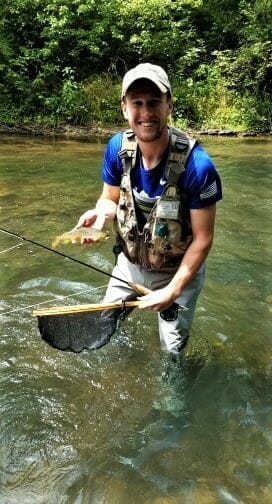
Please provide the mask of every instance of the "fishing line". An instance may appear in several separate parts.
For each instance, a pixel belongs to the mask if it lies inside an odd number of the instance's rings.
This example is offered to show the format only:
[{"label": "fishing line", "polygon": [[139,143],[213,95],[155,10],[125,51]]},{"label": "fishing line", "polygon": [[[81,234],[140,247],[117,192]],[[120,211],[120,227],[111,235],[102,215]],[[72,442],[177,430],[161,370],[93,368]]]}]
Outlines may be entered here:
[{"label": "fishing line", "polygon": [[20,244],[10,247],[7,249],[0,251],[0,254],[4,253],[11,250],[15,248],[19,248],[22,244]]},{"label": "fishing line", "polygon": [[[0,312],[0,317],[4,315],[8,315],[12,313],[26,310],[30,308],[34,308],[46,304],[53,302],[55,302],[58,298],[62,301],[69,298],[90,292],[91,288],[87,290],[81,291],[79,292],[64,296],[55,297],[55,298],[30,305],[26,305],[26,306],[20,308],[16,308],[6,312]],[[102,286],[101,286],[94,289],[96,291],[100,289],[105,289],[106,285]]]}]

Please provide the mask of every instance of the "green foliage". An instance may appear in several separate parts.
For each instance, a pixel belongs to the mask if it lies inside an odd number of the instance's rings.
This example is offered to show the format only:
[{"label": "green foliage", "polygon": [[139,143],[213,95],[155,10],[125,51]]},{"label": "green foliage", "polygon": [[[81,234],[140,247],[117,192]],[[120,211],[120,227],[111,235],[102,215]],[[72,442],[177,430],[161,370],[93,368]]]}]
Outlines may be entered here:
[{"label": "green foliage", "polygon": [[186,2],[180,0],[173,2],[170,0],[136,0],[126,2],[120,1],[120,14],[122,18],[123,27],[127,29],[129,35],[126,42],[139,61],[146,60],[156,61],[156,63],[161,64],[169,68],[184,54],[194,41],[195,35],[193,28],[190,24],[190,14],[192,7],[196,2]]},{"label": "green foliage", "polygon": [[175,96],[174,120],[179,124],[191,127],[219,127],[252,128],[258,130],[271,130],[272,46],[272,0],[126,0],[33,0],[10,0],[0,5],[0,120],[12,122],[29,121],[57,123],[66,122],[74,124],[99,123],[119,124],[123,121],[120,111],[120,85],[122,76],[127,69],[141,61],[149,61],[163,66],[168,72],[172,82]]},{"label": "green foliage", "polygon": [[81,124],[86,121],[87,113],[87,108],[83,99],[83,86],[77,83],[75,79],[74,70],[68,67],[63,69],[63,76],[62,85],[59,90],[59,95],[54,95],[44,100],[44,105],[49,112],[51,111],[51,121],[53,120],[54,124],[64,121],[76,125]]},{"label": "green foliage", "polygon": [[103,74],[99,76],[95,76],[83,86],[84,94],[84,101],[86,104],[88,118],[90,122],[101,125],[104,124],[121,124],[123,120],[120,107],[120,85],[115,83],[113,79],[107,74]]}]

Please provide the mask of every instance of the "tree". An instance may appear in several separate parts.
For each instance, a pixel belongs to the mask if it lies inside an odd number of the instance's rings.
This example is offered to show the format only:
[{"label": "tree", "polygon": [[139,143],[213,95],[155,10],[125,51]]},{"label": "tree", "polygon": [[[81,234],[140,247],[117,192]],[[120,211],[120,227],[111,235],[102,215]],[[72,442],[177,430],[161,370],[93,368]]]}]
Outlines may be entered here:
[{"label": "tree", "polygon": [[47,121],[61,121],[78,122],[113,118],[113,110],[119,106],[119,90],[121,79],[125,71],[139,62],[148,61],[162,65],[170,75],[176,100],[175,117],[182,121],[186,119],[188,125],[195,125],[219,120],[233,122],[233,118],[244,125],[267,128],[271,120],[271,58],[272,0],[126,0],[32,0],[9,0],[0,4],[0,112],[5,119]]}]

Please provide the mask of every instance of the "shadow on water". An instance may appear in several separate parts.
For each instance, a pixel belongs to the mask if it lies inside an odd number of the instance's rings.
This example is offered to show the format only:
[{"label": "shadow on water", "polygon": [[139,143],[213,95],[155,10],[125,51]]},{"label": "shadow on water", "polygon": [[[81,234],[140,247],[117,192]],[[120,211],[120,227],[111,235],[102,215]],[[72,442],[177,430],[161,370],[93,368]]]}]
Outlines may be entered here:
[{"label": "shadow on water", "polygon": [[[218,222],[215,244],[208,262],[208,278],[198,305],[190,342],[181,363],[174,363],[160,352],[156,321],[153,314],[133,312],[107,345],[96,351],[77,354],[55,350],[39,337],[36,319],[32,317],[32,306],[44,305],[99,302],[105,291],[105,277],[27,244],[0,254],[1,284],[0,383],[1,390],[0,469],[1,504],[41,504],[204,503],[270,503],[272,499],[272,419],[271,297],[270,258],[271,234],[268,215],[269,207],[268,185],[271,180],[271,143],[251,141],[244,142],[235,140],[208,140],[207,147],[218,165],[224,184],[224,200],[218,207]],[[1,184],[0,189],[1,222],[2,226],[49,245],[57,234],[72,227],[80,213],[93,203],[100,191],[99,170],[103,145],[92,143],[15,139],[3,143],[0,153]],[[99,243],[96,248],[63,246],[63,251],[110,272],[112,267],[111,243]],[[0,252],[17,244],[11,237],[0,236]],[[256,183],[256,170],[263,185]]]}]

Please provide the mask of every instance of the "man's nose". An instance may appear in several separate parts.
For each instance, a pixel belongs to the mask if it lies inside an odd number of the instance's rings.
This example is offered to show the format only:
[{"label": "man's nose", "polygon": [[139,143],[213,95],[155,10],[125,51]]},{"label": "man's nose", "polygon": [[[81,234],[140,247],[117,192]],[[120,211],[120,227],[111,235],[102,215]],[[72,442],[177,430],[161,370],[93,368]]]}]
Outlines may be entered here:
[{"label": "man's nose", "polygon": [[143,103],[145,104],[142,104],[141,110],[141,114],[145,116],[149,116],[152,112],[152,106],[147,103]]}]

